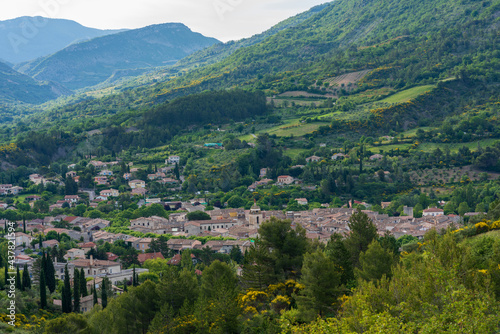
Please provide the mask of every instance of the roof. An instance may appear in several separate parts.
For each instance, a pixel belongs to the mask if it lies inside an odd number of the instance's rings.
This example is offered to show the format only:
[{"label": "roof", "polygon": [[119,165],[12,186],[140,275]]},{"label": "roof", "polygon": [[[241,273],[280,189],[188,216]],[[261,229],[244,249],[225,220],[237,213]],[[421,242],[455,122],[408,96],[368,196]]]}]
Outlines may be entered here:
[{"label": "roof", "polygon": [[146,260],[157,259],[164,259],[164,256],[160,253],[156,253],[156,252],[154,253],[149,253],[139,254],[138,256],[138,260],[140,263],[144,263]]},{"label": "roof", "polygon": [[439,208],[430,208],[423,210],[423,212],[444,212],[444,210]]}]

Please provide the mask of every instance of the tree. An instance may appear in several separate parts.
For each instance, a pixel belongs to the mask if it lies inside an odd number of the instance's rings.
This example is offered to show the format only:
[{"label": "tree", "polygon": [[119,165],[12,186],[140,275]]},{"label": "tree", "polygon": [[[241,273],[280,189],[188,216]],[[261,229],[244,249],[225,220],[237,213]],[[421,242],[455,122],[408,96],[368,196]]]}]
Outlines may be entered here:
[{"label": "tree", "polygon": [[345,243],[346,247],[350,254],[351,262],[355,268],[359,263],[359,254],[367,250],[368,246],[371,242],[377,238],[377,231],[376,227],[371,220],[366,214],[362,212],[358,209],[352,215],[349,220],[348,226],[350,230],[350,235],[346,238]]},{"label": "tree", "polygon": [[194,270],[193,262],[192,258],[192,254],[190,250],[187,249],[182,252],[181,259],[180,267],[183,269],[189,270],[190,271]]},{"label": "tree", "polygon": [[93,305],[94,305],[98,304],[98,300],[96,288],[95,284],[95,280],[94,278],[93,291],[92,289],[93,297]]},{"label": "tree", "polygon": [[180,180],[180,174],[179,167],[177,163],[175,163],[174,172],[174,174],[177,180]]},{"label": "tree", "polygon": [[305,287],[297,298],[297,305],[303,317],[308,320],[314,320],[317,315],[322,316],[334,313],[338,298],[342,294],[341,283],[341,268],[335,265],[322,251],[304,255],[304,264],[302,270],[302,275],[301,282]]},{"label": "tree", "polygon": [[27,264],[24,265],[22,280],[23,289],[31,289],[31,281],[29,273]]},{"label": "tree", "polygon": [[461,204],[460,202],[458,209],[457,208],[458,213],[460,216],[464,216],[465,213],[470,212],[470,208],[467,203],[468,202],[462,202]]},{"label": "tree", "polygon": [[24,287],[22,283],[19,267],[17,267],[16,281],[15,282],[16,289],[18,289],[22,291],[24,291]]},{"label": "tree", "polygon": [[134,286],[134,287],[138,285],[137,279],[136,276],[135,264],[133,268],[132,279],[132,286]]},{"label": "tree", "polygon": [[244,199],[237,195],[234,195],[230,198],[229,198],[227,202],[229,207],[232,208],[239,208],[244,207],[247,202]]},{"label": "tree", "polygon": [[198,308],[199,316],[213,328],[214,332],[227,333],[236,333],[238,328],[237,316],[239,315],[240,311],[238,304],[238,278],[232,268],[226,263],[215,260],[203,273],[202,278],[200,302],[202,306]]},{"label": "tree", "polygon": [[74,269],[73,286],[73,309],[75,313],[78,313],[80,309],[80,273],[78,269]]},{"label": "tree", "polygon": [[260,226],[259,231],[261,239],[255,242],[261,242],[266,250],[269,252],[270,264],[274,272],[276,278],[291,278],[297,276],[300,272],[302,265],[303,256],[306,252],[309,246],[309,242],[307,238],[305,229],[298,224],[295,229],[291,229],[291,222],[288,220],[280,220],[272,216],[271,219]]},{"label": "tree", "polygon": [[65,179],[65,195],[76,195],[78,192],[78,185],[71,176]]},{"label": "tree", "polygon": [[235,261],[236,263],[240,264],[242,263],[244,258],[240,248],[236,246],[233,246],[231,249],[229,256],[230,256],[231,260]]},{"label": "tree", "polygon": [[92,331],[86,319],[83,315],[79,314],[72,313],[67,315],[58,317],[47,322],[45,326],[45,333],[50,334],[87,334],[91,334]]},{"label": "tree", "polygon": [[197,210],[199,211],[194,211],[187,214],[186,217],[189,221],[198,220],[211,220],[211,216],[208,214],[202,211]]},{"label": "tree", "polygon": [[107,280],[109,280],[105,277],[102,281],[101,286],[101,302],[103,309],[106,308],[108,299],[107,292]]},{"label": "tree", "polygon": [[358,277],[364,280],[371,281],[376,281],[381,279],[384,274],[387,278],[391,276],[391,268],[394,261],[394,256],[393,252],[383,248],[377,240],[373,240],[370,244],[365,252],[361,252],[359,259],[360,268],[356,268],[355,272]]},{"label": "tree", "polygon": [[68,269],[68,265],[66,263],[65,269],[64,280],[64,284],[62,292],[62,312],[65,313],[71,313],[72,309],[71,291],[70,280]]},{"label": "tree", "polygon": [[167,241],[168,241],[166,237],[162,235],[158,238],[153,239],[151,243],[150,244],[149,249],[153,252],[160,252],[163,256],[164,258],[168,258],[172,256],[173,256],[172,251],[168,246]]},{"label": "tree", "polygon": [[47,286],[51,294],[54,292],[56,287],[55,274],[55,269],[51,258],[49,253],[47,253],[46,256],[45,269],[46,267],[46,278]]},{"label": "tree", "polygon": [[46,290],[45,274],[43,266],[41,269],[40,278],[40,307],[41,309],[45,309],[47,307]]},{"label": "tree", "polygon": [[334,233],[331,237],[325,249],[325,255],[336,265],[342,269],[341,274],[341,283],[345,285],[354,279],[353,265],[351,261],[350,254],[345,245],[343,237],[339,233]]},{"label": "tree", "polygon": [[80,283],[80,293],[82,297],[84,297],[88,295],[87,286],[87,282],[85,278],[85,273],[83,268],[81,268],[80,274],[79,276],[80,280],[79,285]]}]

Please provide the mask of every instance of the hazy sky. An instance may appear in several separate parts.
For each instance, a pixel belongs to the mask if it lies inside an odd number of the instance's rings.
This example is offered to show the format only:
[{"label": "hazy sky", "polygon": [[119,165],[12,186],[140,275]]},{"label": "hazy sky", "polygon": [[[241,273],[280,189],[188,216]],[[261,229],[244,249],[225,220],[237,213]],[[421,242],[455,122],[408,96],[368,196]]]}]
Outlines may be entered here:
[{"label": "hazy sky", "polygon": [[0,2],[0,20],[10,19],[22,16],[41,16],[53,18],[62,18],[76,21],[85,26],[103,29],[138,28],[153,24],[172,22],[180,22],[185,24],[194,31],[225,41],[251,36],[267,29],[279,22],[289,17],[304,11],[316,5],[327,2],[327,0],[21,0],[11,1],[5,0]]}]

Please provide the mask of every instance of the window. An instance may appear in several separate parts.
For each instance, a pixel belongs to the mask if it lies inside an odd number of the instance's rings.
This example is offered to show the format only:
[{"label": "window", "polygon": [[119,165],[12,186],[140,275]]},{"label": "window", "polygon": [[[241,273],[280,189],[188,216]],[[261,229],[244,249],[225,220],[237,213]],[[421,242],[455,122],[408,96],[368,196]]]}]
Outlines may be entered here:
[{"label": "window", "polygon": [[[112,273],[112,269],[111,270],[110,268],[109,273]],[[116,282],[115,283],[116,285]]]}]

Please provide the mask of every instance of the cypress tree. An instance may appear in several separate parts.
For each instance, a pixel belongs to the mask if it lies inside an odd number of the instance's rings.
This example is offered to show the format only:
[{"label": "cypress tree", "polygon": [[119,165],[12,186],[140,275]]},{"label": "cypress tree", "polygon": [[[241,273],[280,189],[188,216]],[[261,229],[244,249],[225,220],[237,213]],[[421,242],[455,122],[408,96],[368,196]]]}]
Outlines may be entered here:
[{"label": "cypress tree", "polygon": [[133,287],[137,286],[136,275],[135,266],[134,264],[133,271],[132,282],[132,286],[135,286]]},{"label": "cypress tree", "polygon": [[25,289],[31,289],[31,281],[29,273],[27,264],[24,265],[23,274],[23,278],[22,276],[23,282],[22,282],[24,290]]},{"label": "cypress tree", "polygon": [[19,267],[17,267],[16,281],[15,283],[16,289],[18,289],[22,291],[24,290],[22,283],[21,278]]},{"label": "cypress tree", "polygon": [[47,286],[51,294],[54,292],[56,287],[55,274],[55,268],[49,253],[47,253],[46,268],[46,278]]},{"label": "cypress tree", "polygon": [[95,280],[94,278],[93,291],[93,305],[94,305],[98,304],[98,300],[96,288],[95,284]]},{"label": "cypress tree", "polygon": [[67,263],[65,267],[65,271],[64,286],[62,292],[62,309],[63,313],[71,313],[72,306],[71,295],[70,279],[67,265]]},{"label": "cypress tree", "polygon": [[45,274],[43,266],[40,273],[40,308],[42,309],[46,308],[47,304],[46,295],[46,289]]},{"label": "cypress tree", "polygon": [[42,249],[43,248],[42,241],[42,236],[40,233],[39,238],[39,249]]},{"label": "cypress tree", "polygon": [[23,219],[23,231],[26,235],[26,222],[24,216]]},{"label": "cypress tree", "polygon": [[73,299],[74,305],[73,309],[75,313],[78,313],[80,308],[80,283],[81,285],[80,278],[80,274],[79,270],[75,269],[74,271],[73,286]]},{"label": "cypress tree", "polygon": [[82,297],[84,297],[88,295],[87,286],[87,282],[85,278],[85,275],[84,270],[85,269],[81,268],[80,275],[80,293]]},{"label": "cypress tree", "polygon": [[107,294],[106,283],[106,279],[105,277],[102,281],[101,290],[101,298],[102,308],[104,309],[107,305]]}]

